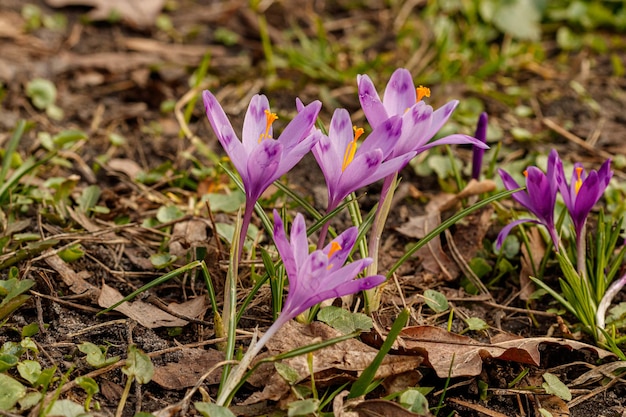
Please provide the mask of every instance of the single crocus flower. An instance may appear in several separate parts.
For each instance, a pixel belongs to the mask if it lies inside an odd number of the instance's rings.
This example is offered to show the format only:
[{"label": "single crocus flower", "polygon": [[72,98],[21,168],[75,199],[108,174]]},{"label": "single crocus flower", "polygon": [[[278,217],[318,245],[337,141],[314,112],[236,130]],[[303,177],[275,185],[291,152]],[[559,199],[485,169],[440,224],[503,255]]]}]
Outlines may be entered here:
[{"label": "single crocus flower", "polygon": [[372,262],[371,258],[356,260],[344,266],[345,261],[351,252],[358,234],[357,227],[351,227],[331,241],[327,246],[309,253],[307,233],[303,216],[297,213],[291,228],[290,239],[288,239],[283,222],[276,210],[273,210],[274,222],[273,238],[280,256],[283,261],[289,282],[289,290],[281,313],[278,318],[258,342],[252,345],[240,363],[232,372],[225,386],[217,400],[217,404],[225,405],[234,388],[240,380],[252,360],[267,342],[280,328],[284,324],[309,308],[325,300],[356,293],[380,285],[386,278],[381,275],[370,276],[355,280],[357,275]]},{"label": "single crocus flower", "polygon": [[[509,224],[502,229],[499,234],[496,241],[496,248],[500,248],[511,229],[520,224],[526,222],[530,222],[544,225],[548,231],[553,242],[555,250],[559,251],[559,238],[556,229],[554,219],[554,213],[557,193],[558,189],[557,178],[557,165],[559,161],[557,152],[553,149],[550,153],[548,158],[547,173],[544,174],[540,169],[534,166],[528,167],[524,173],[526,180],[526,190],[517,192],[512,195],[513,199],[535,215],[537,219],[526,218],[517,220]],[[521,187],[506,171],[499,169],[499,173],[502,179],[504,185],[507,190],[513,190]]]},{"label": "single crocus flower", "polygon": [[374,129],[393,116],[402,117],[402,133],[389,156],[394,157],[410,152],[420,153],[432,147],[445,144],[470,144],[485,149],[489,148],[485,143],[467,135],[455,134],[430,142],[431,140],[447,121],[458,104],[458,100],[452,100],[439,109],[435,110],[423,101],[423,97],[430,97],[430,90],[422,85],[416,88],[409,71],[400,67],[392,75],[385,89],[382,101],[380,98],[371,79],[366,75],[358,75],[357,79],[359,98],[362,108],[369,123]]},{"label": "single crocus flower", "polygon": [[[322,171],[327,185],[328,195],[328,213],[336,208],[344,198],[354,191],[395,173],[404,167],[416,155],[412,151],[394,158],[389,156],[402,131],[402,119],[398,117],[392,117],[377,126],[359,146],[358,142],[364,130],[352,125],[348,111],[344,109],[337,109],[332,117],[328,135],[322,135],[312,151]],[[328,226],[327,222],[320,232],[319,248],[323,245]]]},{"label": "single crocus flower", "polygon": [[294,167],[319,139],[319,135],[311,131],[321,107],[321,102],[316,101],[303,108],[285,128],[278,139],[274,139],[272,124],[277,118],[276,114],[271,112],[267,98],[263,95],[253,96],[244,118],[242,137],[240,141],[223,109],[213,94],[206,89],[202,94],[207,117],[218,139],[241,177],[246,196],[246,205],[243,218],[239,249],[240,255],[255,204],[267,187]]},{"label": "single crocus flower", "polygon": [[571,217],[577,237],[582,236],[585,223],[587,218],[593,207],[599,200],[604,193],[612,177],[613,173],[610,168],[610,160],[605,161],[598,171],[592,170],[587,174],[580,163],[575,163],[570,182],[567,181],[561,161],[559,159],[557,174],[558,187]]},{"label": "single crocus flower", "polygon": [[[482,162],[485,151],[483,147],[473,145],[472,172],[472,179],[479,180],[482,168]],[[481,142],[486,144],[488,117],[487,113],[483,112],[479,117],[475,134],[475,138]]]}]

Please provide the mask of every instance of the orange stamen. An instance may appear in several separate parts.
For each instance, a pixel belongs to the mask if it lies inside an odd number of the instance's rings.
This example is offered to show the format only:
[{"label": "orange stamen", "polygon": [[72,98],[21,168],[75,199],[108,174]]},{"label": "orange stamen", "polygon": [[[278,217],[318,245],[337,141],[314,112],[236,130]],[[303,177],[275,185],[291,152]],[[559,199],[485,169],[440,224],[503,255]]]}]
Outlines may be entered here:
[{"label": "orange stamen", "polygon": [[[328,258],[329,258],[337,251],[342,249],[341,245],[335,241],[332,241],[330,245],[330,249],[328,255],[327,254]],[[327,267],[328,271],[329,270],[333,267],[333,264],[329,264]]]},{"label": "orange stamen", "polygon": [[330,249],[328,255],[329,258],[336,252],[342,249],[341,245],[335,241],[332,241],[330,245]]},{"label": "orange stamen", "polygon": [[431,93],[429,88],[421,85],[416,89],[417,98],[416,96],[416,102],[417,102],[421,101],[424,97],[428,97],[429,98]]},{"label": "orange stamen", "polygon": [[577,167],[575,168],[577,179],[575,183],[575,192],[577,196],[581,187],[583,182],[581,176],[583,169],[582,167]]},{"label": "orange stamen", "polygon": [[271,138],[269,131],[274,121],[275,121],[279,118],[278,117],[276,113],[272,113],[267,109],[266,108],[264,112],[266,116],[266,127],[265,132],[260,135],[259,138],[258,142],[261,143],[263,139],[267,139]]},{"label": "orange stamen", "polygon": [[523,174],[525,177],[528,177],[528,172],[529,171],[525,170],[524,169]]},{"label": "orange stamen", "polygon": [[353,126],[354,134],[354,138],[348,145],[344,154],[342,166],[342,172],[344,171],[354,158],[356,152],[357,146],[357,141],[364,132],[364,128],[358,128],[355,126]]}]

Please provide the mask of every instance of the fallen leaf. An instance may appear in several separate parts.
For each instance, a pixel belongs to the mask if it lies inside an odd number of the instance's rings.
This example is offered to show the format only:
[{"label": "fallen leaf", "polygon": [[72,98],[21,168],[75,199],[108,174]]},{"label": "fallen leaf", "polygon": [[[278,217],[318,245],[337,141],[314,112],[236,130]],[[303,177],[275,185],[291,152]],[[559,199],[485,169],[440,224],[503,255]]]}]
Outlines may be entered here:
[{"label": "fallen leaf", "polygon": [[75,294],[89,295],[95,299],[96,295],[99,291],[96,287],[84,280],[92,274],[87,271],[75,272],[68,263],[67,263],[56,254],[52,254],[52,250],[48,250],[48,254],[45,258],[46,263],[52,268],[59,273],[59,275],[63,281],[70,289]]},{"label": "fallen leaf", "polygon": [[202,246],[207,247],[209,240],[207,230],[209,223],[200,219],[192,219],[190,220],[177,223],[173,227],[171,238],[169,242],[169,253],[180,258],[184,258],[191,250]]},{"label": "fallen leaf", "polygon": [[[372,361],[379,351],[355,339],[350,339],[313,352],[313,369],[317,386],[324,386],[337,381],[355,380]],[[291,321],[284,325],[275,336],[270,339],[266,346],[270,354],[274,355],[342,335],[340,332],[320,322],[315,322],[309,325],[304,325]],[[290,393],[290,386],[272,367],[263,367],[264,371],[256,371],[247,382],[257,386],[264,386],[263,391],[255,393],[243,403],[250,404],[265,400],[279,400],[286,394]],[[387,355],[377,372],[375,378],[379,379],[416,369],[421,362],[420,356]],[[298,372],[299,382],[310,377],[307,354],[281,361]]]},{"label": "fallen leaf", "polygon": [[143,171],[139,164],[131,159],[121,158],[112,158],[106,164],[109,169],[126,174],[130,179],[135,179],[138,174]]},{"label": "fallen leaf", "polygon": [[428,417],[433,415],[431,413],[425,414],[417,414],[409,411],[396,402],[379,399],[363,400],[355,405],[350,406],[349,409],[357,412],[359,417],[380,417],[385,416],[404,417],[419,416]]},{"label": "fallen leaf", "polygon": [[140,28],[147,28],[153,25],[166,0],[45,0],[48,5],[56,8],[68,6],[88,6],[94,8],[86,15],[93,20],[108,20],[114,16],[119,16],[121,20],[133,27]]},{"label": "fallen leaf", "polygon": [[[169,327],[181,327],[189,323],[187,321],[174,316],[158,308],[151,304],[139,301],[121,303],[115,310],[133,319],[146,328]],[[202,316],[208,307],[205,297],[196,297],[182,304],[172,303],[168,306],[171,310],[179,314],[194,318]],[[110,286],[103,284],[98,300],[98,304],[104,308],[108,308],[124,298],[120,292]]]},{"label": "fallen leaf", "polygon": [[[183,349],[180,353],[175,362],[170,362],[162,366],[156,366],[155,372],[152,380],[164,388],[170,390],[178,390],[194,386],[202,375],[206,373],[209,369],[217,363],[224,360],[224,354],[216,349],[205,349]],[[205,383],[210,385],[219,383],[222,374],[221,369],[218,369],[205,379]]]},{"label": "fallen leaf", "polygon": [[548,337],[522,338],[495,343],[481,343],[469,337],[455,334],[434,326],[416,326],[406,328],[401,332],[400,337],[403,344],[402,353],[411,352],[422,356],[425,364],[432,367],[440,378],[477,376],[481,373],[483,360],[489,357],[501,360],[522,363],[536,366],[540,366],[540,345],[556,345],[573,350],[588,350],[593,352],[601,359],[615,356],[611,352],[583,343],[570,340]]}]

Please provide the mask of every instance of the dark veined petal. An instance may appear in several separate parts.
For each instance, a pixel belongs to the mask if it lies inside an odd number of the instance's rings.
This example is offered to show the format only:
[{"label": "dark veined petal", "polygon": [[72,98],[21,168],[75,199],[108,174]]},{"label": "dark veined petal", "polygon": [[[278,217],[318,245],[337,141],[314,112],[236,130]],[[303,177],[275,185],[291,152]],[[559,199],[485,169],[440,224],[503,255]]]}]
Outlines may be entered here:
[{"label": "dark veined petal", "polygon": [[380,99],[373,83],[368,75],[357,75],[357,82],[359,99],[361,106],[370,125],[375,128],[387,119],[388,115],[384,105]]},{"label": "dark veined petal", "polygon": [[288,124],[277,139],[283,146],[283,151],[286,155],[303,140],[311,134],[311,130],[313,127],[321,108],[321,101],[314,101],[303,108]]},{"label": "dark veined petal", "polygon": [[385,89],[383,100],[383,104],[389,116],[397,115],[402,116],[405,112],[408,109],[416,103],[416,94],[415,85],[409,71],[403,68],[398,68],[392,75]]},{"label": "dark veined petal", "polygon": [[402,117],[396,116],[392,116],[372,131],[362,143],[358,151],[360,153],[366,153],[379,148],[383,154],[383,159],[387,159],[394,149],[403,131]]},{"label": "dark veined petal", "polygon": [[439,131],[448,120],[455,109],[458,106],[459,102],[458,100],[452,100],[441,107],[434,111],[431,124],[430,129],[427,135],[429,141]]},{"label": "dark veined petal", "polygon": [[264,140],[258,145],[250,156],[247,165],[248,176],[249,180],[247,184],[244,181],[244,187],[246,191],[247,198],[253,201],[257,200],[266,188],[282,174],[277,172],[281,157],[283,153],[282,146],[278,141],[272,140]]},{"label": "dark veined petal", "polygon": [[328,255],[332,249],[334,250],[329,257],[329,273],[342,267],[350,253],[356,241],[356,238],[358,234],[358,227],[351,227],[331,241],[327,246],[322,249],[323,252]]}]

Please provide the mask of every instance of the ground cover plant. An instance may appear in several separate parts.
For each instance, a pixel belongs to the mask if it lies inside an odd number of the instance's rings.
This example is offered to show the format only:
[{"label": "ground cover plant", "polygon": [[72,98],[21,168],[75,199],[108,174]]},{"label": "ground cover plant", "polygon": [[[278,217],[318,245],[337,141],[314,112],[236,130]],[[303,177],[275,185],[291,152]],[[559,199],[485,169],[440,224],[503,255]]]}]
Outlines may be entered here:
[{"label": "ground cover plant", "polygon": [[624,213],[624,84],[626,9],[618,2],[449,1],[445,2],[321,2],[226,1],[207,4],[189,0],[146,2],[134,9],[125,2],[35,0],[0,4],[0,99],[0,415],[157,415],[495,415],[622,415],[624,386]]}]

